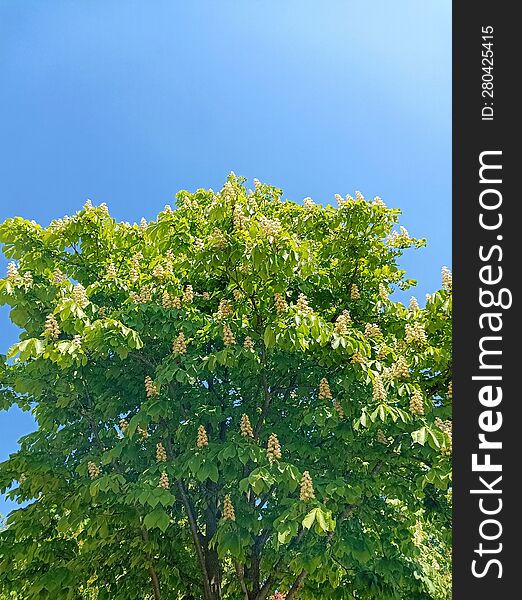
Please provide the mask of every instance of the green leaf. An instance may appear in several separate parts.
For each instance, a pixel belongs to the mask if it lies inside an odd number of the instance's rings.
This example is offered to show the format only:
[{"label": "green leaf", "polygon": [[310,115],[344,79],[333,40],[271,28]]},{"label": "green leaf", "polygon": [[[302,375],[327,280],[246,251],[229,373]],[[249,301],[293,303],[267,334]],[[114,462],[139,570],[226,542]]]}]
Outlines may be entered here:
[{"label": "green leaf", "polygon": [[162,507],[157,507],[151,512],[146,515],[144,519],[144,525],[149,531],[155,528],[159,528],[161,531],[165,532],[168,527],[170,523],[170,518],[166,511]]},{"label": "green leaf", "polygon": [[317,517],[317,514],[319,509],[318,508],[314,508],[306,515],[302,521],[302,526],[306,529],[310,529],[314,523]]},{"label": "green leaf", "polygon": [[274,330],[269,326],[268,325],[265,329],[264,336],[263,341],[264,339],[264,343],[267,348],[273,347],[275,345],[276,337]]},{"label": "green leaf", "polygon": [[422,427],[422,428],[411,433],[411,436],[414,442],[423,445],[425,444],[427,435],[426,427]]},{"label": "green leaf", "polygon": [[319,527],[322,531],[328,531],[328,527],[325,516],[321,509],[318,508],[316,514],[316,522]]},{"label": "green leaf", "polygon": [[287,528],[286,530],[278,532],[277,537],[278,537],[278,541],[280,544],[284,544],[288,542],[291,538],[291,532],[290,528]]}]

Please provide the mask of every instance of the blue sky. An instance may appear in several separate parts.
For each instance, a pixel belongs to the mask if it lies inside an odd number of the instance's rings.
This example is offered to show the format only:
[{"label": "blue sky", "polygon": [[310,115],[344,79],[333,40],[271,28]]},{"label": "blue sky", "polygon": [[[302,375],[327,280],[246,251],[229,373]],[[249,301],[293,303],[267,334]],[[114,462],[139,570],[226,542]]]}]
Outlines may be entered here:
[{"label": "blue sky", "polygon": [[[306,195],[321,203],[333,202],[333,195],[362,191],[366,197],[381,196],[388,205],[403,209],[403,223],[412,235],[428,238],[428,247],[402,260],[408,274],[420,282],[415,292],[419,298],[439,287],[441,266],[451,262],[451,0],[346,0],[342,1],[252,0],[133,1],[97,0],[89,2],[0,0],[0,221],[17,214],[46,224],[52,219],[77,211],[88,197],[96,204],[106,201],[115,218],[132,221],[154,216],[181,188],[220,187],[229,171],[282,187],[286,197],[300,202]],[[34,426],[30,415],[14,410],[0,414],[0,461],[16,449],[16,440]],[[16,340],[17,333],[9,324],[7,310],[0,310],[0,353]],[[0,500],[0,514],[11,506]]]}]

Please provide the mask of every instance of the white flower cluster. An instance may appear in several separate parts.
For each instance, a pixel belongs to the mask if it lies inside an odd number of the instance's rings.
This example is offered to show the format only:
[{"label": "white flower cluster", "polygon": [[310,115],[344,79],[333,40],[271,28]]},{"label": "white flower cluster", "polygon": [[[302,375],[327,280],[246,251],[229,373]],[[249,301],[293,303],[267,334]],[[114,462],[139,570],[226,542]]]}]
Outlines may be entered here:
[{"label": "white flower cluster", "polygon": [[247,414],[243,414],[241,418],[240,428],[241,434],[241,436],[249,438],[253,438],[254,434],[252,426],[249,418]]},{"label": "white flower cluster", "polygon": [[157,278],[158,279],[162,279],[167,275],[166,271],[164,267],[161,263],[157,263],[159,264],[156,264],[152,272],[153,277]]},{"label": "white flower cluster", "polygon": [[310,197],[306,197],[303,202],[303,207],[307,210],[312,210],[314,209],[316,205],[314,201]]},{"label": "white flower cluster", "polygon": [[449,420],[444,421],[437,417],[435,420],[435,425],[445,433],[451,437],[452,435],[452,422]]},{"label": "white flower cluster", "polygon": [[166,462],[167,460],[167,454],[165,449],[162,443],[160,442],[156,444],[156,458],[157,462]]},{"label": "white flower cluster", "polygon": [[[259,208],[259,203],[254,193],[252,190],[248,190],[247,197],[248,205],[250,209],[251,212],[257,212]],[[256,192],[258,191],[257,189]]]},{"label": "white flower cluster", "polygon": [[379,360],[383,360],[388,356],[390,349],[386,344],[381,344],[378,349],[376,355],[376,359]]},{"label": "white flower cluster", "polygon": [[388,439],[384,433],[380,428],[377,432],[376,437],[378,443],[386,445],[388,444]]},{"label": "white flower cluster", "polygon": [[146,376],[144,381],[145,385],[146,396],[149,398],[154,397],[159,395],[159,391],[155,384],[150,376]]},{"label": "white flower cluster", "polygon": [[65,229],[72,221],[71,217],[70,217],[66,215],[63,219],[58,219],[54,220],[50,223],[49,228],[50,229],[57,232],[58,233],[62,233]]},{"label": "white flower cluster", "polygon": [[61,332],[57,321],[55,316],[52,313],[47,316],[45,323],[43,335],[51,339],[57,339]]},{"label": "white flower cluster", "polygon": [[254,343],[251,337],[250,336],[246,336],[246,337],[243,344],[243,348],[247,350],[253,350],[254,348]]},{"label": "white flower cluster", "polygon": [[194,299],[195,294],[194,293],[192,285],[186,285],[186,286],[184,290],[182,298],[183,302],[187,303],[191,303]]},{"label": "white flower cluster", "polygon": [[423,398],[421,392],[417,389],[415,389],[410,400],[410,404],[409,406],[411,414],[420,416],[424,415],[424,403]]},{"label": "white flower cluster", "polygon": [[178,336],[174,340],[172,348],[173,353],[179,355],[186,354],[187,350],[187,345],[185,337],[183,332],[180,332]]},{"label": "white flower cluster", "polygon": [[360,297],[360,292],[358,287],[356,284],[352,284],[351,286],[350,293],[350,298],[353,300],[359,300],[361,296]]},{"label": "white flower cluster", "polygon": [[315,498],[315,493],[314,491],[312,479],[308,471],[304,471],[300,484],[300,500],[305,502],[311,500]]},{"label": "white flower cluster", "polygon": [[276,307],[276,312],[280,315],[286,313],[288,309],[288,305],[286,301],[281,293],[276,293],[274,296],[275,303]]},{"label": "white flower cluster", "polygon": [[408,364],[403,356],[399,356],[396,362],[392,365],[391,369],[391,373],[392,377],[399,379],[405,379],[409,377],[409,368]]},{"label": "white flower cluster", "polygon": [[167,309],[181,309],[181,299],[179,296],[175,296],[166,290],[162,293],[162,306]]},{"label": "white flower cluster", "polygon": [[234,521],[236,520],[234,508],[229,494],[227,494],[224,499],[223,508],[223,520]]},{"label": "white flower cluster", "polygon": [[366,358],[358,351],[357,351],[352,355],[351,359],[351,363],[354,364],[358,364],[362,365],[366,363]]},{"label": "white flower cluster", "polygon": [[333,403],[334,408],[338,414],[339,416],[339,418],[344,418],[345,414],[344,410],[340,403],[336,400]]},{"label": "white flower cluster", "polygon": [[205,245],[203,239],[199,238],[195,238],[193,242],[194,247],[198,250],[200,251],[204,249]]},{"label": "white flower cluster", "polygon": [[242,208],[239,204],[235,204],[233,211],[233,224],[236,229],[243,229],[246,223],[246,219]]},{"label": "white flower cluster", "polygon": [[409,304],[409,311],[414,313],[418,311],[420,308],[417,300],[415,297],[411,297]]},{"label": "white flower cluster", "polygon": [[416,321],[413,325],[408,323],[405,326],[405,342],[408,344],[413,343],[417,343],[421,344],[426,343],[427,337],[425,329],[423,325]]},{"label": "white flower cluster", "polygon": [[233,333],[230,327],[229,326],[225,324],[223,328],[223,341],[225,346],[230,346],[234,345],[236,341]]},{"label": "white flower cluster", "polygon": [[382,380],[379,375],[375,375],[373,383],[373,400],[381,402],[386,400],[387,394]]},{"label": "white flower cluster", "polygon": [[368,323],[365,327],[364,334],[366,337],[371,338],[376,338],[381,336],[382,334],[380,329],[378,325],[374,323]]},{"label": "white flower cluster", "polygon": [[277,219],[270,219],[262,215],[259,220],[259,225],[264,236],[268,238],[272,238],[277,236],[280,232],[282,228],[281,222]]},{"label": "white flower cluster", "polygon": [[189,210],[194,210],[198,208],[198,202],[194,199],[189,196],[185,195],[180,199],[179,204],[180,208],[186,209]]},{"label": "white flower cluster", "polygon": [[209,442],[207,433],[205,428],[202,424],[198,427],[196,443],[197,448],[202,448],[208,446]]},{"label": "white flower cluster", "polygon": [[233,306],[230,300],[222,299],[220,302],[216,315],[217,320],[224,320],[231,316],[233,312]]},{"label": "white flower cluster", "polygon": [[222,193],[224,197],[231,200],[235,198],[236,194],[234,187],[230,181],[228,181],[224,184],[223,188]]},{"label": "white flower cluster", "polygon": [[87,297],[86,290],[82,284],[78,283],[73,287],[72,296],[73,300],[79,307],[83,309],[88,305],[89,301]]},{"label": "white flower cluster", "polygon": [[137,304],[146,304],[152,302],[152,289],[148,286],[144,286],[139,293],[132,291],[129,294],[130,298]]},{"label": "white flower cluster", "polygon": [[422,546],[422,544],[425,538],[425,535],[422,527],[422,523],[418,521],[417,522],[414,527],[413,538],[413,543],[418,547]]},{"label": "white flower cluster", "polygon": [[109,279],[115,279],[117,276],[117,271],[115,266],[112,262],[108,264],[106,271],[106,277]]},{"label": "white flower cluster", "polygon": [[348,328],[352,321],[350,314],[348,310],[344,310],[337,318],[335,324],[335,332],[344,335],[348,333]]},{"label": "white flower cluster", "polygon": [[387,243],[390,247],[397,248],[408,246],[410,243],[411,239],[407,230],[402,226],[400,228],[400,233],[394,230],[387,240]]},{"label": "white flower cluster", "polygon": [[61,285],[67,281],[67,277],[64,274],[59,268],[55,268],[53,272],[53,284],[57,286]]},{"label": "white flower cluster", "polygon": [[450,270],[445,266],[442,269],[442,288],[447,291],[450,292],[452,291],[452,274]]},{"label": "white flower cluster", "polygon": [[282,455],[281,448],[278,438],[276,434],[272,433],[269,437],[267,444],[267,456],[270,463],[274,462],[281,459]]},{"label": "white flower cluster", "polygon": [[449,437],[449,445],[441,450],[444,455],[450,455],[452,451],[452,422],[449,420],[443,420],[438,417],[434,419],[435,425]]},{"label": "white flower cluster", "polygon": [[158,487],[163,488],[161,489],[167,490],[170,488],[170,484],[168,476],[166,472],[162,472],[159,480]]},{"label": "white flower cluster", "polygon": [[15,262],[9,262],[7,268],[7,279],[11,281],[15,281],[19,278],[19,273],[18,268]]},{"label": "white flower cluster", "polygon": [[129,274],[129,278],[132,283],[136,283],[140,276],[140,261],[143,257],[143,254],[140,252],[134,254],[131,258],[131,266]]},{"label": "white flower cluster", "polygon": [[148,434],[147,428],[144,428],[140,426],[137,426],[136,431],[142,440],[147,439],[149,436],[149,432]]},{"label": "white flower cluster", "polygon": [[307,314],[311,313],[312,311],[311,307],[309,305],[308,300],[305,294],[301,293],[300,293],[297,300],[296,307],[298,311]]},{"label": "white flower cluster", "polygon": [[318,398],[321,400],[328,399],[332,399],[333,397],[330,388],[328,380],[326,378],[322,378],[319,385],[319,389]]},{"label": "white flower cluster", "polygon": [[101,473],[101,471],[97,464],[92,461],[88,461],[87,468],[89,476],[92,480],[96,479]]}]

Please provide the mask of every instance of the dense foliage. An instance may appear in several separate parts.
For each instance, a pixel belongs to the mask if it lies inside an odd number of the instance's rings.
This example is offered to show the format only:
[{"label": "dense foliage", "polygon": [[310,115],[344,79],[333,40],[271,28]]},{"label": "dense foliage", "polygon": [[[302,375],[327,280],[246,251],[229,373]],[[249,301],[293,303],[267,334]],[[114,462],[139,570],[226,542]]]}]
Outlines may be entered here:
[{"label": "dense foliage", "polygon": [[21,329],[21,337],[0,364],[0,409],[17,405],[34,413],[38,427],[0,467],[0,487],[24,506],[10,514],[0,534],[0,594],[24,600],[43,598],[262,600],[273,597],[291,599],[439,599],[449,598],[451,422],[451,274],[444,269],[442,289],[427,298],[424,309],[413,298],[408,307],[388,298],[393,289],[411,287],[396,263],[404,249],[424,244],[397,226],[399,211],[387,208],[381,200],[337,196],[337,207],[281,201],[279,190],[257,181],[253,192],[232,174],[221,191],[179,192],[176,210],[166,207],[154,221],[131,225],[111,219],[107,207],[88,204],[73,216],[54,221],[46,228],[18,217],[0,226],[4,254],[12,261],[0,286],[0,302],[11,307],[10,319]]}]

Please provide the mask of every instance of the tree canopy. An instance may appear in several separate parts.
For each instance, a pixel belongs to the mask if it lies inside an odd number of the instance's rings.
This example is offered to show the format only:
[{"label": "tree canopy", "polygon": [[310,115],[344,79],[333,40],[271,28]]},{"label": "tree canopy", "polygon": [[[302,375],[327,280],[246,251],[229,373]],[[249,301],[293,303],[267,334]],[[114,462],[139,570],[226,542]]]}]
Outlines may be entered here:
[{"label": "tree canopy", "polygon": [[16,405],[35,414],[37,430],[21,438],[19,449],[0,465],[0,488],[23,506],[9,515],[0,534],[0,591],[6,598],[206,600],[325,599],[404,600],[449,598],[451,426],[451,273],[444,268],[441,288],[420,304],[413,297],[408,306],[389,298],[392,291],[413,286],[397,263],[404,250],[424,245],[398,224],[400,210],[387,208],[380,198],[336,197],[336,206],[282,201],[280,190],[255,180],[255,190],[247,190],[243,179],[231,174],[222,190],[179,191],[175,210],[168,206],[153,221],[133,225],[112,219],[106,205],[87,204],[73,216],[52,221],[47,228],[15,216],[0,225],[0,241],[10,262],[6,278],[0,281],[0,302],[11,307],[10,318],[21,330],[20,339],[0,361],[0,409]]}]

